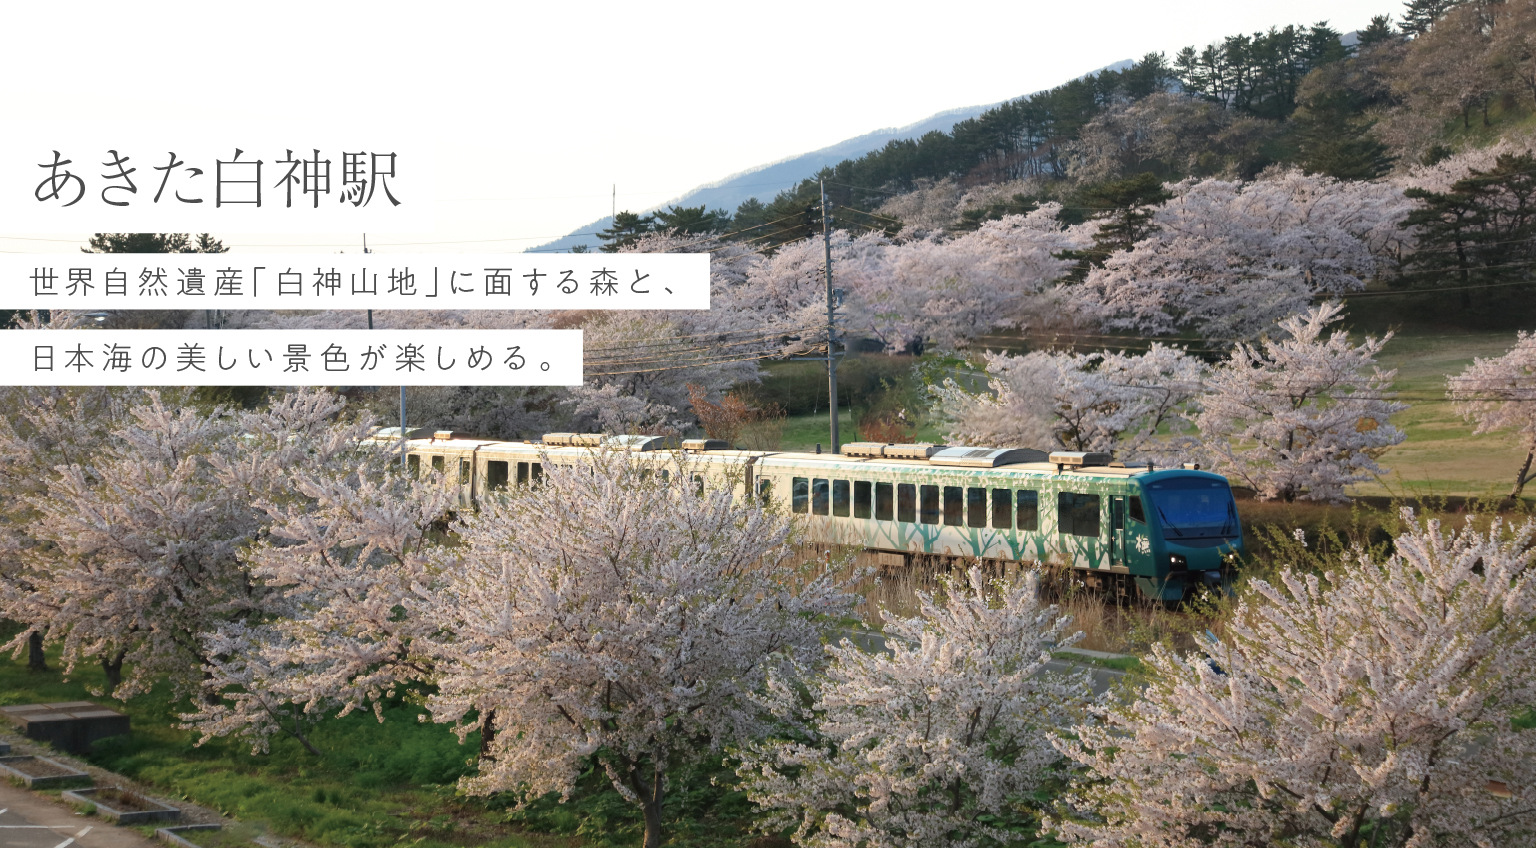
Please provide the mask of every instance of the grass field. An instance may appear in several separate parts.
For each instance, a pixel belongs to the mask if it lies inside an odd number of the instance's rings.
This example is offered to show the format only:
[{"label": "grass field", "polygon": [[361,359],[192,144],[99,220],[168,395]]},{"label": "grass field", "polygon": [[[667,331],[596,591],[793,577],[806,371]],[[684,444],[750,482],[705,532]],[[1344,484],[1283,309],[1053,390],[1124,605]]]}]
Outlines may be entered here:
[{"label": "grass field", "polygon": [[1498,433],[1473,436],[1473,425],[1459,418],[1445,396],[1447,377],[1460,372],[1477,357],[1500,356],[1514,344],[1515,333],[1504,331],[1441,331],[1401,332],[1388,341],[1379,360],[1384,368],[1398,370],[1394,386],[1410,408],[1394,416],[1393,422],[1406,432],[1407,438],[1378,462],[1391,472],[1378,482],[1356,486],[1356,494],[1430,493],[1439,495],[1494,496],[1507,494],[1526,453],[1513,433]]}]

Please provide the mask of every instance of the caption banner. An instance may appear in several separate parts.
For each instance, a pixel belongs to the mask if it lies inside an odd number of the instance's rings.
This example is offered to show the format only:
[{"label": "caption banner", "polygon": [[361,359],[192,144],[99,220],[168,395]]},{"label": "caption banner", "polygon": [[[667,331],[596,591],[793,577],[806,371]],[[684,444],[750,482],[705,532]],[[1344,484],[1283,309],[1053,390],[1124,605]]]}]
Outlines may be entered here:
[{"label": "caption banner", "polygon": [[8,385],[235,386],[511,386],[578,386],[583,380],[583,331],[579,330],[119,330],[86,329],[80,330],[17,330],[0,333],[0,361],[12,364],[0,381]]},{"label": "caption banner", "polygon": [[268,310],[395,309],[701,310],[709,308],[709,255],[699,254],[0,254],[0,288],[6,308],[91,310],[136,309],[264,309]]},{"label": "caption banner", "polygon": [[106,128],[58,124],[0,136],[0,232],[66,232],[70,231],[267,233],[428,232],[434,230],[437,191],[435,143],[421,133],[397,128],[311,128],[290,132],[243,126],[168,126],[124,124]]}]

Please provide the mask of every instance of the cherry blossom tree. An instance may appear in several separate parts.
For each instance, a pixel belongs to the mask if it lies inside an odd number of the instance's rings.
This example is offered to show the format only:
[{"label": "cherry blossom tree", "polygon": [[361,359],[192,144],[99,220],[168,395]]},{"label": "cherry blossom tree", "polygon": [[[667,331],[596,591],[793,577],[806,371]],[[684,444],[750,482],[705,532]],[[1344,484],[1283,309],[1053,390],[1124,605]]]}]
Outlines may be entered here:
[{"label": "cherry blossom tree", "polygon": [[1477,531],[1471,518],[1459,533],[1408,513],[1392,554],[1379,561],[1359,551],[1323,574],[1284,568],[1275,583],[1256,579],[1221,639],[1201,639],[1201,652],[1179,656],[1160,645],[1145,659],[1147,687],[1132,699],[1100,705],[1058,748],[1087,771],[1063,800],[1052,826],[1069,843],[1109,846],[1335,846],[1342,848],[1449,845],[1506,846],[1530,844],[1536,833],[1536,734],[1519,727],[1536,693],[1536,582],[1532,556],[1536,522]]},{"label": "cherry blossom tree", "polygon": [[847,640],[825,648],[832,661],[825,673],[809,682],[811,705],[802,710],[798,689],[778,679],[771,698],[781,716],[802,729],[804,741],[767,741],[746,746],[738,772],[747,795],[766,812],[758,826],[770,833],[793,827],[796,844],[821,848],[908,848],[1006,843],[1017,837],[997,826],[1015,816],[1014,804],[1039,786],[1059,756],[1050,739],[1082,712],[1091,694],[1086,676],[1044,672],[1050,649],[1075,642],[1082,634],[1067,635],[1071,618],[1038,602],[1038,575],[1031,573],[1010,583],[989,585],[975,566],[962,578],[948,582],[943,601],[919,591],[920,616],[908,619],[884,613],[887,651],[866,652]]},{"label": "cherry blossom tree", "polygon": [[1519,331],[1515,346],[1499,358],[1478,358],[1459,374],[1448,378],[1449,395],[1455,402],[1455,410],[1465,418],[1476,422],[1475,435],[1513,429],[1523,441],[1528,454],[1516,475],[1510,498],[1518,498],[1533,476],[1531,469],[1536,453],[1536,333]]},{"label": "cherry blossom tree", "polygon": [[1392,334],[1351,345],[1348,333],[1338,329],[1324,337],[1327,326],[1341,319],[1342,305],[1335,302],[1314,307],[1308,313],[1283,319],[1278,326],[1289,338],[1264,340],[1257,344],[1239,343],[1228,360],[1210,372],[1199,412],[1193,419],[1214,470],[1240,480],[1263,498],[1342,500],[1345,486],[1384,472],[1374,459],[1406,436],[1389,421],[1391,415],[1407,407],[1391,400],[1390,386],[1396,371],[1381,371],[1374,360]]},{"label": "cherry blossom tree", "polygon": [[596,453],[590,461],[564,467],[546,460],[542,484],[483,499],[479,510],[453,525],[452,545],[430,530],[452,493],[413,481],[299,474],[295,484],[310,505],[268,506],[273,532],[250,553],[251,573],[280,598],[264,621],[230,622],[209,636],[208,688],[224,697],[185,719],[205,736],[245,735],[259,751],[274,732],[303,737],[305,724],[326,714],[372,707],[409,687],[432,686],[427,705],[437,721],[458,723],[459,734],[481,733],[479,774],[462,781],[464,792],[568,793],[593,759],[605,768],[616,789],[643,811],[649,847],[661,844],[661,805],[678,768],[760,733],[767,720],[748,697],[776,664],[809,663],[854,601],[835,575],[805,572],[794,562],[787,519],[754,503],[734,504],[731,487],[710,485],[699,495],[689,467],[679,462],[665,478],[621,453]]},{"label": "cherry blossom tree", "polygon": [[769,669],[790,662],[807,663],[820,654],[823,640],[854,601],[833,575],[805,573],[793,560],[787,519],[752,502],[733,503],[732,487],[710,485],[699,495],[684,464],[665,479],[617,454],[595,455],[591,466],[546,466],[545,483],[515,497],[492,501],[466,520],[436,618],[451,636],[439,645],[438,692],[428,701],[437,721],[460,721],[461,734],[483,725],[486,715],[496,717],[477,776],[465,779],[461,788],[475,794],[520,790],[569,794],[587,762],[597,760],[617,791],[644,813],[646,848],[661,845],[661,803],[681,764],[720,754],[723,746],[752,738],[765,729],[765,719],[747,696],[761,686]]},{"label": "cherry blossom tree", "polygon": [[1211,340],[1251,339],[1286,317],[1303,311],[1315,295],[1359,290],[1378,269],[1381,258],[1399,255],[1405,235],[1399,224],[1413,207],[1397,187],[1383,183],[1343,181],[1289,169],[1246,183],[1217,180],[1189,180],[1166,187],[1176,196],[1155,211],[1153,234],[1090,272],[1083,289],[1090,302],[1084,308],[1111,328],[1161,334],[1192,328]]},{"label": "cherry blossom tree", "polygon": [[292,736],[314,753],[304,728],[334,710],[342,715],[369,706],[382,721],[381,701],[431,677],[436,656],[431,647],[440,625],[432,614],[418,614],[443,583],[435,557],[442,542],[436,527],[456,502],[457,487],[446,478],[392,473],[391,455],[370,452],[344,473],[325,467],[296,469],[290,483],[302,501],[260,500],[259,505],[271,523],[267,534],[242,556],[251,578],[267,591],[262,617],[222,621],[203,635],[206,698],[197,712],[183,715],[184,724],[207,739],[232,735],[250,738],[254,753],[268,751],[269,737],[278,731]]},{"label": "cherry blossom tree", "polygon": [[[294,469],[350,462],[363,429],[335,421],[343,402],[327,393],[307,391],[288,395],[261,411],[236,413],[179,407],[152,391],[90,453],[54,467],[35,492],[25,497],[34,512],[25,533],[36,542],[19,550],[26,584],[6,588],[7,616],[41,627],[47,640],[62,643],[68,671],[84,660],[100,660],[114,695],[127,699],[166,677],[183,693],[199,688],[204,660],[200,636],[221,622],[262,615],[264,592],[248,576],[237,554],[265,525],[257,502],[291,498],[288,480]],[[60,405],[45,412],[33,425],[47,425],[71,407]],[[46,450],[48,440],[36,437],[29,446]]]},{"label": "cherry blossom tree", "polygon": [[951,379],[930,389],[946,438],[954,444],[1111,451],[1123,457],[1147,456],[1164,463],[1176,461],[1186,449],[1184,412],[1200,392],[1206,366],[1182,350],[1156,343],[1145,354],[1048,352],[1040,351],[1018,356],[994,353],[986,354],[987,392],[971,392]]},{"label": "cherry blossom tree", "polygon": [[850,309],[854,324],[884,342],[888,351],[918,350],[925,346],[958,347],[977,335],[1001,328],[1035,326],[1050,318],[1046,289],[1072,267],[1072,260],[1060,258],[1067,252],[1087,247],[1098,224],[1064,226],[1057,220],[1060,204],[1045,204],[1034,211],[983,223],[976,231],[949,238],[935,236],[886,247],[879,265],[857,278],[862,284],[851,289]]},{"label": "cherry blossom tree", "polygon": [[[742,286],[728,305],[747,324],[791,339],[795,352],[825,347],[827,297],[825,271],[826,244],[819,236],[781,245],[748,271]],[[846,291],[853,300],[875,283],[882,273],[889,241],[881,232],[855,236],[844,230],[833,230],[829,238],[835,286]]]}]

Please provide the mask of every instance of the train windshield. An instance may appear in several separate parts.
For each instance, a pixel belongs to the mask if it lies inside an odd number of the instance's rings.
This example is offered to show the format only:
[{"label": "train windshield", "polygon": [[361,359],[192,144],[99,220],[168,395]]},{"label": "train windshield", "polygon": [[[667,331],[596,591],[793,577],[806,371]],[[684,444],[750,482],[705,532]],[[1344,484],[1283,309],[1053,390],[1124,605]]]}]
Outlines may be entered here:
[{"label": "train windshield", "polygon": [[1229,485],[1224,481],[1201,477],[1176,477],[1148,483],[1146,487],[1152,506],[1152,512],[1160,523],[1166,538],[1171,540],[1220,538],[1235,537],[1239,531],[1238,517]]}]

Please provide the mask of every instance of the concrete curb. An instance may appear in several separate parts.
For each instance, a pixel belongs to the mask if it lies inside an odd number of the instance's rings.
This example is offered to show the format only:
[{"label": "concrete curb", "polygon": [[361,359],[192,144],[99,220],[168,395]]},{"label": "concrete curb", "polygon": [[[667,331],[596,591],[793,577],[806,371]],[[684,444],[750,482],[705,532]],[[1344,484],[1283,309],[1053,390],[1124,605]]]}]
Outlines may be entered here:
[{"label": "concrete curb", "polygon": [[201,848],[197,844],[181,836],[180,833],[198,831],[217,831],[222,829],[221,825],[215,824],[191,824],[160,828],[155,830],[155,837],[160,840],[182,848]]},{"label": "concrete curb", "polygon": [[85,805],[91,805],[102,819],[118,825],[134,825],[158,822],[178,822],[181,814],[179,809],[156,799],[114,786],[119,792],[135,796],[147,804],[159,804],[159,808],[143,810],[119,810],[111,806],[111,802],[102,801],[97,797],[103,788],[98,787],[89,789],[66,790],[60,794],[63,799]]}]

